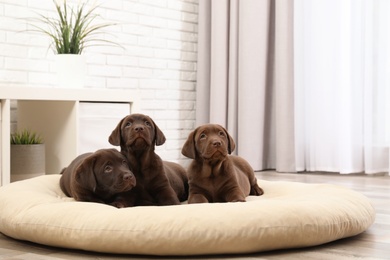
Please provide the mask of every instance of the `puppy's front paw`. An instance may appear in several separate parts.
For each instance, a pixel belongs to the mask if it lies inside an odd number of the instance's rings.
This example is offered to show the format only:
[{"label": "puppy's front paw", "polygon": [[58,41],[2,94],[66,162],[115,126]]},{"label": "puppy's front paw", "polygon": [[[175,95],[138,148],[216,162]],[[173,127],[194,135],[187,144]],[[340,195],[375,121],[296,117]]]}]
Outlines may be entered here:
[{"label": "puppy's front paw", "polygon": [[170,198],[162,200],[159,201],[158,204],[160,206],[178,205],[180,205],[180,201],[175,197],[176,198]]},{"label": "puppy's front paw", "polygon": [[246,202],[245,195],[239,190],[237,190],[234,192],[227,193],[225,198],[226,202]]},{"label": "puppy's front paw", "polygon": [[259,196],[264,194],[264,193],[263,189],[259,187],[257,183],[251,187],[250,194],[251,195]]},{"label": "puppy's front paw", "polygon": [[199,203],[207,203],[209,202],[207,198],[202,194],[191,194],[189,195],[188,204]]},{"label": "puppy's front paw", "polygon": [[246,200],[244,199],[237,199],[230,201],[231,202],[246,202]]},{"label": "puppy's front paw", "polygon": [[120,202],[113,202],[109,205],[116,207],[117,208],[125,208],[126,207],[125,204],[124,204]]}]

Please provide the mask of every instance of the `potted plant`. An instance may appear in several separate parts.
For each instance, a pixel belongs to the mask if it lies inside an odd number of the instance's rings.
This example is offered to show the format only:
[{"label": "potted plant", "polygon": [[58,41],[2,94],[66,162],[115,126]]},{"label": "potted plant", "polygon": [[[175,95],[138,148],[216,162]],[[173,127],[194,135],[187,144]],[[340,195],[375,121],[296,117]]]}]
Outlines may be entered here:
[{"label": "potted plant", "polygon": [[100,15],[94,13],[98,5],[87,9],[87,2],[80,4],[75,8],[67,4],[66,0],[61,4],[54,0],[56,11],[55,17],[47,16],[38,13],[39,17],[35,20],[47,26],[47,28],[34,24],[32,24],[36,31],[43,33],[50,37],[51,41],[51,46],[56,56],[56,60],[58,80],[61,87],[83,87],[86,68],[84,57],[81,55],[84,49],[97,43],[105,43],[119,45],[111,41],[99,38],[99,31],[104,28],[116,24],[114,23],[109,23],[93,24],[94,20]]},{"label": "potted plant", "polygon": [[25,179],[34,177],[45,174],[45,146],[42,139],[39,135],[32,131],[28,130],[25,130],[11,134],[11,182]]}]

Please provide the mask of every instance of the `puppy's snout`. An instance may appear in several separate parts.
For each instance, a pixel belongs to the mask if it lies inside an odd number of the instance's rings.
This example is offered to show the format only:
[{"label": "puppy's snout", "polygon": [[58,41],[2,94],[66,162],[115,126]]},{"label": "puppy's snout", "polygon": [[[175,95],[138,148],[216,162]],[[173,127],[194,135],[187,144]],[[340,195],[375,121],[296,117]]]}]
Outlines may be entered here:
[{"label": "puppy's snout", "polygon": [[215,140],[212,142],[212,145],[215,147],[220,147],[221,145],[221,141]]},{"label": "puppy's snout", "polygon": [[133,174],[129,173],[127,173],[123,175],[123,179],[124,181],[128,181],[134,178]]},{"label": "puppy's snout", "polygon": [[142,126],[137,126],[133,129],[137,132],[139,132],[144,130],[144,127]]}]

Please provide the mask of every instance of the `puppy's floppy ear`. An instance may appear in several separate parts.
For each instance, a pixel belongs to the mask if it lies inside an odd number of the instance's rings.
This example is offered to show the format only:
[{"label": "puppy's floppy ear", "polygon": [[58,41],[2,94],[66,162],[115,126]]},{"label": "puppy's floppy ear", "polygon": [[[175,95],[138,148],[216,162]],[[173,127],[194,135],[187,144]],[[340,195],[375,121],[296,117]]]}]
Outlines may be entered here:
[{"label": "puppy's floppy ear", "polygon": [[150,119],[152,122],[154,126],[155,130],[155,144],[158,146],[164,144],[166,140],[165,136],[161,130],[159,128],[155,122],[150,118]]},{"label": "puppy's floppy ear", "polygon": [[224,127],[220,126],[221,127],[222,127],[227,137],[228,141],[228,154],[230,154],[234,151],[236,146],[234,141],[230,134],[228,132]]},{"label": "puppy's floppy ear", "polygon": [[121,142],[121,127],[123,122],[126,117],[120,121],[116,127],[112,132],[108,140],[110,144],[117,146],[119,146]]},{"label": "puppy's floppy ear", "polygon": [[195,130],[191,132],[188,137],[182,148],[181,153],[185,156],[192,159],[195,159],[196,154],[195,141],[194,139],[196,130]]},{"label": "puppy's floppy ear", "polygon": [[84,159],[78,167],[76,168],[74,178],[75,176],[75,184],[77,188],[79,191],[86,190],[94,192],[96,189],[97,184],[94,172],[94,167],[96,160],[96,156],[92,155]]}]

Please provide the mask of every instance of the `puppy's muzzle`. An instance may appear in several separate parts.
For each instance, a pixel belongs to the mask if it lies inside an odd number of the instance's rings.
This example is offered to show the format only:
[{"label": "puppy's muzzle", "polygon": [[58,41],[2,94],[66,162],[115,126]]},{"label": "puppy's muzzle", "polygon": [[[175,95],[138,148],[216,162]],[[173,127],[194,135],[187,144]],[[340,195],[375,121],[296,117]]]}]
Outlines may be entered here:
[{"label": "puppy's muzzle", "polygon": [[222,142],[218,140],[213,140],[212,142],[212,146],[216,148],[220,147],[222,144]]},{"label": "puppy's muzzle", "polygon": [[136,181],[135,176],[131,173],[124,173],[122,177],[124,182],[127,183],[132,184],[132,186],[135,186],[136,185]]},{"label": "puppy's muzzle", "polygon": [[143,132],[145,128],[143,127],[145,126],[138,125],[133,128],[136,133]]},{"label": "puppy's muzzle", "polygon": [[217,138],[210,140],[210,142],[208,144],[209,149],[221,150],[225,149],[225,146],[223,141]]},{"label": "puppy's muzzle", "polygon": [[134,175],[130,173],[127,173],[123,175],[123,180],[126,181],[130,181],[133,177],[134,179]]}]

